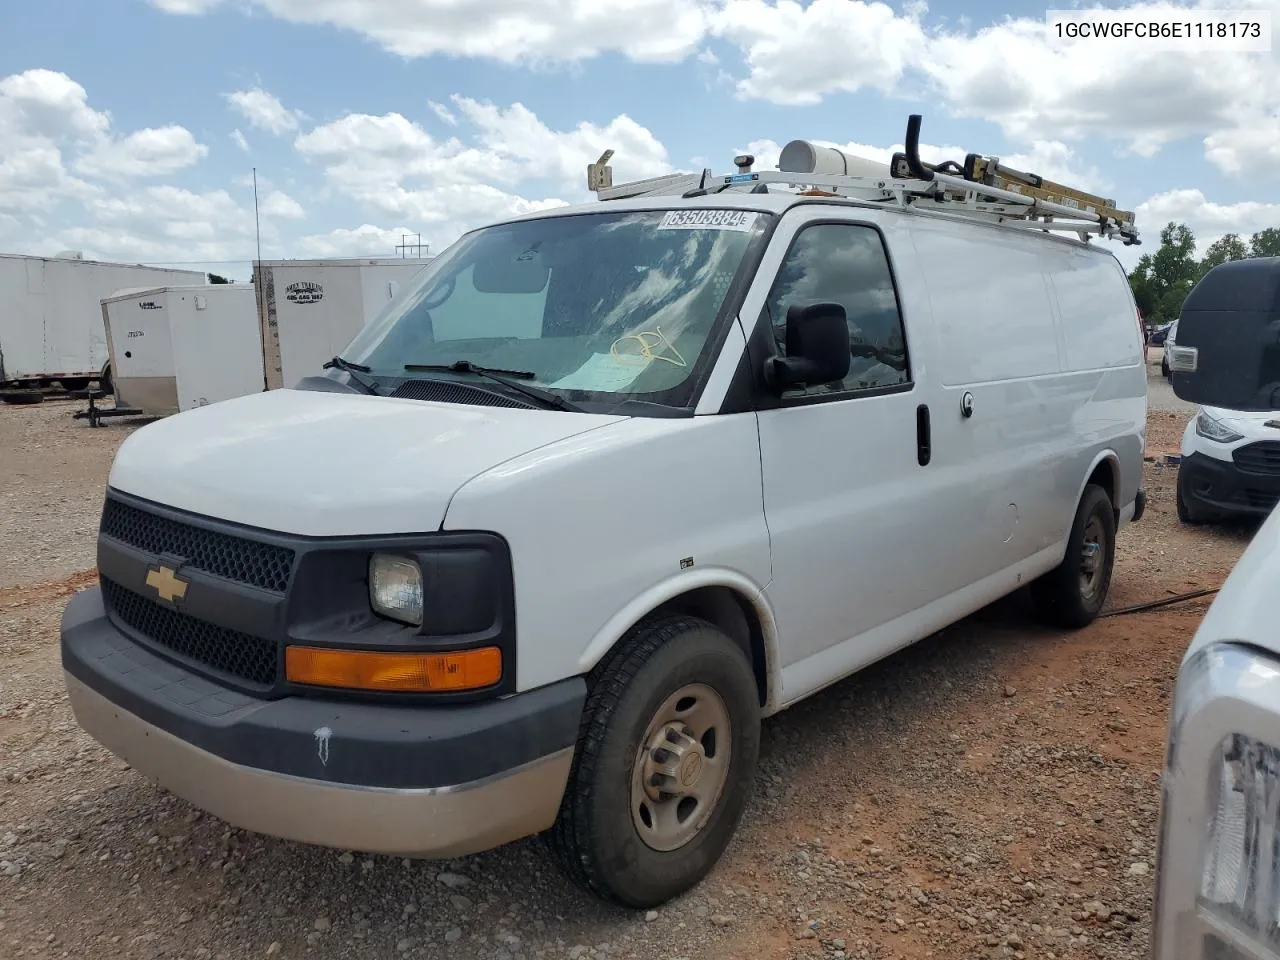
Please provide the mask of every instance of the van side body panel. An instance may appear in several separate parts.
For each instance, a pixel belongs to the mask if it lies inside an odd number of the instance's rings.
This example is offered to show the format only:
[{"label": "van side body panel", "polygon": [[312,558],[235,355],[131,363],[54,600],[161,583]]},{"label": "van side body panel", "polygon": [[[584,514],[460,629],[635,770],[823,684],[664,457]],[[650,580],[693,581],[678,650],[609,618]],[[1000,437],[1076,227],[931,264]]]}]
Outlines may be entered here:
[{"label": "van side body panel", "polygon": [[[861,219],[880,223],[899,278],[899,294],[911,355],[914,402],[930,407],[932,456],[928,466],[899,465],[897,492],[889,496],[856,487],[866,465],[847,464],[848,497],[827,500],[828,532],[814,519],[802,536],[794,526],[814,504],[791,503],[771,475],[803,455],[796,445],[801,420],[771,435],[765,421],[802,412],[798,409],[760,412],[767,521],[773,538],[773,582],[768,592],[776,606],[782,676],[781,706],[788,705],[1026,585],[1061,562],[1080,495],[1094,467],[1105,461],[1115,469],[1115,505],[1122,520],[1131,515],[1140,482],[1146,413],[1146,375],[1135,305],[1123,272],[1109,253],[1068,241],[941,217],[858,211]],[[894,435],[868,436],[882,426],[861,423],[852,413],[870,397],[814,405],[811,415],[832,421],[813,434],[816,475],[837,468],[826,445],[858,441],[839,425],[838,409],[846,406],[867,440],[864,459],[888,455],[898,441],[915,442],[908,425],[897,422]],[[853,522],[859,496],[878,506]],[[908,569],[895,560],[903,549],[913,557]],[[807,603],[788,599],[792,590],[807,591]],[[966,417],[961,407],[966,394],[972,397],[972,414]],[[882,524],[883,510],[893,512],[892,530]],[[821,548],[806,557],[805,539]],[[779,442],[788,448],[784,458],[772,448]],[[831,609],[815,606],[824,594]],[[835,568],[844,578],[824,575]]]},{"label": "van side body panel", "polygon": [[[973,480],[994,487],[1004,499],[991,509],[1009,511],[1011,521],[1008,560],[1015,563],[1051,546],[1065,543],[1082,488],[1094,465],[1105,456],[1117,465],[1116,509],[1132,504],[1140,482],[1146,411],[1146,373],[1134,302],[1122,270],[1109,253],[1054,239],[981,225],[958,227],[946,220],[919,217],[911,234],[926,268],[922,276],[937,311],[940,361],[936,368],[945,405],[956,411],[965,392],[974,395],[974,415],[951,431],[938,431],[936,445],[959,444],[973,471]],[[977,525],[988,518],[956,518],[970,525],[978,543],[986,538]]]}]

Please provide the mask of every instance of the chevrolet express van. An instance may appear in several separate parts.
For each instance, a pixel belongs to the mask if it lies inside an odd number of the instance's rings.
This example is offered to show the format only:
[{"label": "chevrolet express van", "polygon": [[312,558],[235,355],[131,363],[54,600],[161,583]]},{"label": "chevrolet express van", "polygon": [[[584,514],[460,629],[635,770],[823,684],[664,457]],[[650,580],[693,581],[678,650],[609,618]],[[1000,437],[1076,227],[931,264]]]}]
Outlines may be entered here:
[{"label": "chevrolet express van", "polygon": [[98,544],[99,585],[75,596],[64,613],[61,646],[69,698],[81,726],[144,775],[235,826],[308,843],[412,857],[451,858],[544,832],[570,875],[598,895],[635,908],[661,903],[696,884],[720,858],[750,800],[761,720],[1024,586],[1053,623],[1079,628],[1097,616],[1109,589],[1118,527],[1139,518],[1147,398],[1142,336],[1124,270],[1100,244],[1054,234],[1010,208],[993,213],[924,180],[802,179],[821,189],[789,190],[777,174],[745,174],[746,183],[551,209],[471,231],[432,261],[326,370],[291,387],[211,404],[141,428],[122,443],[109,474]]}]

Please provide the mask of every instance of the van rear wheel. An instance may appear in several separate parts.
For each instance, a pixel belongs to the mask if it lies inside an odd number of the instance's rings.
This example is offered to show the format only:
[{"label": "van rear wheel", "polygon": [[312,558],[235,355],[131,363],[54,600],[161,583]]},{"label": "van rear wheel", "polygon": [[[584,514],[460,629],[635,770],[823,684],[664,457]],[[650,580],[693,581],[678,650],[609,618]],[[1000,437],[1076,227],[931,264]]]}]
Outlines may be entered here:
[{"label": "van rear wheel", "polygon": [[585,708],[575,760],[558,819],[547,839],[569,878],[596,895],[626,907],[641,909],[659,905],[696,886],[719,860],[737,828],[752,789],[759,746],[759,701],[752,667],[740,647],[711,623],[680,615],[635,627],[595,680]]},{"label": "van rear wheel", "polygon": [[1116,526],[1114,507],[1106,491],[1096,484],[1088,484],[1082,495],[1068,540],[1066,553],[1061,565],[1031,584],[1032,598],[1041,617],[1054,625],[1074,629],[1086,626],[1096,619],[1106,600],[1114,565]]}]

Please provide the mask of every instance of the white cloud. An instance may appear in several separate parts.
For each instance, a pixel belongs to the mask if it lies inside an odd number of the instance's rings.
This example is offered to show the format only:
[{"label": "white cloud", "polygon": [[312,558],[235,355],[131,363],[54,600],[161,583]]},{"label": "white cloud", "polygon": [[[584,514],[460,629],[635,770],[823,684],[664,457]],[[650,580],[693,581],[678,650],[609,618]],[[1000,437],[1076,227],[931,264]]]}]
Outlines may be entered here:
[{"label": "white cloud", "polygon": [[[383,115],[350,114],[301,134],[295,141],[301,155],[322,166],[327,182],[338,192],[356,201],[371,216],[418,224],[438,248],[465,230],[494,220],[589,199],[585,186],[586,165],[606,149],[616,149],[615,177],[620,180],[650,176],[671,170],[665,147],[647,129],[623,114],[602,125],[584,122],[567,131],[554,131],[520,103],[504,107],[455,95],[450,113],[460,128],[468,124],[467,134],[437,140],[420,125],[395,112]],[[535,183],[552,186],[561,196],[529,197],[520,188]]]},{"label": "white cloud", "polygon": [[[112,259],[161,261],[235,258],[252,249],[253,223],[252,213],[225,191],[192,191],[161,184],[139,189],[130,184],[134,179],[167,176],[194,165],[210,152],[188,129],[176,123],[117,133],[109,113],[91,108],[85,88],[65,74],[38,68],[0,78],[0,215],[6,238],[13,237],[31,250],[84,249],[88,256]],[[278,239],[279,233],[269,221],[263,231],[266,243]],[[277,215],[289,213],[277,200]]]},{"label": "white cloud", "polygon": [[1255,232],[1272,227],[1280,227],[1280,202],[1247,201],[1231,204],[1212,203],[1199,189],[1178,189],[1156,195],[1139,205],[1136,212],[1139,223],[1146,224],[1149,246],[1158,245],[1158,231],[1169,221],[1185,223],[1196,236],[1198,251],[1202,254],[1209,245],[1226,234],[1235,233],[1247,239]]},{"label": "white cloud", "polygon": [[[442,54],[485,58],[506,62],[559,63],[585,60],[609,52],[619,52],[638,62],[678,62],[695,52],[722,0],[469,0],[361,0],[243,0],[246,7],[251,5],[289,23],[331,25],[359,33],[397,56],[417,58]],[[178,13],[200,13],[212,9],[218,0],[151,0],[154,6]]]},{"label": "white cloud", "polygon": [[[1110,138],[1137,155],[1150,156],[1175,139],[1206,136],[1207,158],[1228,173],[1237,173],[1280,154],[1280,126],[1272,112],[1280,97],[1280,77],[1269,54],[1159,51],[1149,41],[1055,43],[1042,18],[1011,17],[974,31],[966,24],[952,30],[925,24],[923,4],[898,13],[884,3],[856,0],[816,0],[804,7],[792,0],[728,0],[713,30],[742,49],[747,73],[737,83],[739,95],[784,104],[815,104],[832,94],[870,88],[885,94],[935,99],[955,114],[994,122],[1013,139],[1067,142],[1088,137]],[[1114,8],[1134,11],[1217,9],[1260,4],[1205,0],[1192,6],[1167,3],[1120,4]],[[1263,0],[1262,6],[1280,7],[1274,0]]]},{"label": "white cloud", "polygon": [[452,126],[456,126],[458,121],[455,115],[444,105],[435,101],[430,101],[429,106],[439,119]]},{"label": "white cloud", "polygon": [[186,128],[175,124],[140,130],[114,137],[110,115],[89,107],[86,89],[64,73],[43,69],[34,69],[0,78],[0,212],[49,210],[64,201],[89,200],[103,191],[90,180],[169,175],[199,161],[209,152]]},{"label": "white cloud", "polygon": [[1094,166],[1080,167],[1081,160],[1073,149],[1058,141],[1036,140],[1028,151],[1006,155],[1000,158],[1001,162],[1016,170],[1036,174],[1046,179],[1094,193],[1104,193],[1114,187],[1113,182]]},{"label": "white cloud", "polygon": [[272,134],[279,135],[296,131],[307,116],[300,111],[287,109],[277,96],[259,88],[252,88],[223,95],[233,109],[247,119],[252,126]]},{"label": "white cloud", "polygon": [[1225,173],[1235,176],[1266,174],[1280,167],[1280,117],[1272,116],[1233,128],[1217,132],[1205,138],[1204,142],[1206,159]]},{"label": "white cloud", "polygon": [[250,152],[250,145],[242,132],[237,128],[229,135],[234,144],[240,149],[245,152]]},{"label": "white cloud", "polygon": [[[289,23],[327,25],[354,31],[399,57],[461,56],[532,65],[574,63],[613,52],[641,62],[697,61],[712,65],[742,96],[789,105],[815,104],[832,95],[864,90],[937,103],[953,114],[996,122],[1013,140],[1070,143],[1090,136],[1111,139],[1133,154],[1150,157],[1168,143],[1190,136],[1204,141],[1207,159],[1229,174],[1241,174],[1280,155],[1280,125],[1273,108],[1280,99],[1280,78],[1270,54],[1215,51],[1164,51],[1147,41],[1072,42],[1053,39],[1042,16],[1003,17],[975,25],[970,17],[945,22],[917,0],[896,6],[877,0],[474,0],[239,0],[239,8],[259,10]],[[1133,12],[1263,8],[1280,15],[1278,0],[1196,0],[1192,3],[1143,2],[1112,7]],[[212,10],[218,0],[151,0],[159,8],[189,14]],[[714,39],[726,42],[741,54],[742,68],[723,61],[705,43]]]},{"label": "white cloud", "polygon": [[858,0],[814,0],[805,8],[793,0],[728,0],[714,30],[742,50],[749,73],[738,84],[741,95],[789,105],[812,105],[835,92],[853,92],[869,87],[888,94],[896,88],[908,67],[920,61],[926,38],[920,23],[910,17],[902,17],[884,3]]},{"label": "white cloud", "polygon": [[45,69],[32,69],[0,79],[0,133],[7,138],[16,135],[93,144],[106,136],[110,127],[110,115],[88,107],[86,89],[65,74]]},{"label": "white cloud", "polygon": [[[332,257],[384,257],[397,255],[396,247],[403,242],[414,243],[417,231],[402,227],[387,229],[368,224],[353,229],[341,228],[326,233],[302,237],[297,244],[298,254],[303,257],[325,258]],[[418,250],[412,249],[409,255],[416,255]],[[429,255],[431,251],[424,248],[424,254]]]},{"label": "white cloud", "polygon": [[197,142],[189,130],[176,124],[158,128],[148,128],[134,132],[119,140],[104,140],[75,164],[76,171],[85,175],[105,178],[167,176],[194,164],[208,154],[210,148]]},{"label": "white cloud", "polygon": [[167,13],[186,15],[195,15],[205,13],[220,5],[224,0],[149,0],[151,5]]},{"label": "white cloud", "polygon": [[487,150],[521,165],[528,177],[556,177],[567,189],[585,189],[587,163],[594,161],[606,149],[613,148],[617,154],[611,161],[616,182],[655,176],[672,171],[665,148],[650,131],[623,113],[602,127],[584,120],[574,130],[558,132],[550,129],[522,104],[516,103],[506,109],[460,96],[453,96],[456,107],[480,130],[479,141]]},{"label": "white cloud", "polygon": [[306,215],[301,205],[287,194],[279,190],[275,190],[266,195],[260,205],[261,216],[285,219],[304,219]]},{"label": "white cloud", "polygon": [[[62,247],[86,250],[86,254],[109,259],[136,260],[159,262],[239,260],[254,250],[255,228],[252,210],[239,203],[225,190],[198,192],[166,185],[158,185],[112,197],[101,196],[90,200],[85,206],[91,220],[57,232],[55,238]],[[274,244],[280,235],[269,220],[262,223],[263,241]]]},{"label": "white cloud", "polygon": [[42,209],[48,209],[64,199],[83,198],[95,195],[97,188],[82,180],[69,175],[64,166],[60,149],[51,143],[37,140],[19,141],[0,137],[0,141],[8,143],[8,148],[0,157],[0,216],[6,211],[30,214]]}]

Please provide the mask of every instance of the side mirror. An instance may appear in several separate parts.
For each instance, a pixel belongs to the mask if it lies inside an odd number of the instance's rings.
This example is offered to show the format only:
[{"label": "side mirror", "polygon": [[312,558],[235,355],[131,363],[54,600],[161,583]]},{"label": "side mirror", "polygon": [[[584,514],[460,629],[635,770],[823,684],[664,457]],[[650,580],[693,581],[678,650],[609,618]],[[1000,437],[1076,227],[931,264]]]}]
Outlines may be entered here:
[{"label": "side mirror", "polygon": [[772,389],[779,391],[791,386],[831,383],[842,380],[848,373],[851,362],[851,342],[844,305],[833,302],[815,302],[789,306],[786,319],[786,357],[769,357],[765,367],[765,379]]},{"label": "side mirror", "polygon": [[1175,344],[1167,349],[1173,390],[1180,399],[1193,403],[1241,411],[1268,411],[1280,409],[1280,256],[1226,262],[1209,270],[1189,292],[1179,317]]}]

